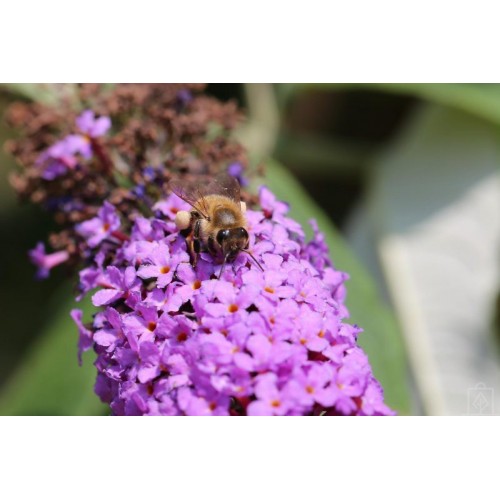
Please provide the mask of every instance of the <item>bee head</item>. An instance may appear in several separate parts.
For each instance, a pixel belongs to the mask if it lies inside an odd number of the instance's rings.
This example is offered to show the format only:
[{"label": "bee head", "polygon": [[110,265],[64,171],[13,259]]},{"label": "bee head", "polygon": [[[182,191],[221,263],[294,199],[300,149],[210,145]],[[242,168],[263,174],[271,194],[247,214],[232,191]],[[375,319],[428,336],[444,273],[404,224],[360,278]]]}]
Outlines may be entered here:
[{"label": "bee head", "polygon": [[238,253],[240,251],[248,247],[248,241],[249,237],[246,229],[242,227],[219,230],[216,237],[217,242],[220,246],[225,257],[234,258]]}]

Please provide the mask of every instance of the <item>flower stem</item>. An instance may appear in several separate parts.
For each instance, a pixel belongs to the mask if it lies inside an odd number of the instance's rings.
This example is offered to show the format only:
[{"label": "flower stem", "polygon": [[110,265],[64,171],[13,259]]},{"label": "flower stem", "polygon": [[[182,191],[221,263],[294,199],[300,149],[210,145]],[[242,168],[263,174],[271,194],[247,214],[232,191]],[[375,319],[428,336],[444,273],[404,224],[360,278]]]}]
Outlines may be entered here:
[{"label": "flower stem", "polygon": [[96,138],[91,138],[91,143],[92,149],[98,158],[101,163],[103,172],[109,177],[112,178],[113,167],[113,163],[107,152],[100,141]]}]

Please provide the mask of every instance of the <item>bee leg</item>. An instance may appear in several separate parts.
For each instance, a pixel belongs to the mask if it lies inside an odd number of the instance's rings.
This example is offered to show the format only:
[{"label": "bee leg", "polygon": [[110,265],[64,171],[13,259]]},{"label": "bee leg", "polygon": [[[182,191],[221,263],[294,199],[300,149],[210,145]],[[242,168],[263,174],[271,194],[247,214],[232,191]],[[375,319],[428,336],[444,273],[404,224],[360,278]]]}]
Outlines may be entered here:
[{"label": "bee leg", "polygon": [[197,264],[198,260],[199,252],[200,254],[201,248],[200,241],[196,239],[193,239],[192,243],[193,248],[191,249],[193,250],[192,257],[192,266],[195,268]]},{"label": "bee leg", "polygon": [[194,223],[192,237],[191,235],[189,246],[191,256],[192,266],[196,267],[198,259],[198,256],[201,250],[200,235],[201,219],[197,218]]},{"label": "bee leg", "polygon": [[192,266],[195,267],[197,262],[197,255],[194,248],[194,240],[192,232],[186,237],[187,250],[190,257],[190,261]]},{"label": "bee leg", "polygon": [[214,239],[211,235],[208,239],[207,244],[208,252],[209,250],[210,254],[215,256],[217,254],[217,250],[215,246]]}]

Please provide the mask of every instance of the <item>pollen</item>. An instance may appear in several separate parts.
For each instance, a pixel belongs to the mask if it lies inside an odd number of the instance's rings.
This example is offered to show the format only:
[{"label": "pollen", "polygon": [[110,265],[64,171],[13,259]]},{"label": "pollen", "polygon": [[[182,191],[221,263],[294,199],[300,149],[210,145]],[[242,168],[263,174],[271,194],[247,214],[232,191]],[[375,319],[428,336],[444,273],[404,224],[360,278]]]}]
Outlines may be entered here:
[{"label": "pollen", "polygon": [[305,387],[307,393],[311,394],[314,393],[314,389],[313,387],[308,385],[307,387],[306,385],[306,389]]},{"label": "pollen", "polygon": [[281,406],[281,402],[278,400],[274,400],[272,401],[271,402],[271,406],[277,408]]},{"label": "pollen", "polygon": [[147,326],[148,330],[152,332],[155,330],[157,325],[156,322],[152,322],[154,321],[150,322],[149,322]]},{"label": "pollen", "polygon": [[103,229],[105,232],[109,230],[110,228],[110,223],[107,223],[107,222],[103,224]]},{"label": "pollen", "polygon": [[215,410],[217,406],[215,402],[211,402],[209,405],[209,409],[212,411],[214,411]]},{"label": "pollen", "polygon": [[275,290],[273,288],[266,286],[264,290],[269,293],[274,294]]},{"label": "pollen", "polygon": [[308,341],[304,338],[300,338],[300,344],[305,345],[307,342]]},{"label": "pollen", "polygon": [[238,311],[239,308],[238,307],[236,304],[231,304],[230,306],[229,304],[228,310],[230,313],[234,313]]},{"label": "pollen", "polygon": [[166,274],[170,271],[170,267],[168,266],[163,266],[162,268],[161,266],[160,273],[162,274]]},{"label": "pollen", "polygon": [[201,288],[201,282],[200,280],[197,280],[193,283],[192,288],[195,290],[199,290],[197,289]]},{"label": "pollen", "polygon": [[325,337],[325,332],[322,330],[321,329],[318,333],[318,337],[323,338]]}]

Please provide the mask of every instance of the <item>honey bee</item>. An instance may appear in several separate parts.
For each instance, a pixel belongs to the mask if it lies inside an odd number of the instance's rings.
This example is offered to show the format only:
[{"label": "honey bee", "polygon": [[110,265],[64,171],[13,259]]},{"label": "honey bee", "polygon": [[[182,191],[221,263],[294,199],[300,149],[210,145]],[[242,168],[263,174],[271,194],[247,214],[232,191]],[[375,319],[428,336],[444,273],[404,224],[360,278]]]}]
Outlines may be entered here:
[{"label": "honey bee", "polygon": [[185,185],[181,182],[171,182],[169,186],[171,191],[193,207],[191,211],[180,211],[176,213],[175,223],[177,227],[186,237],[193,267],[196,266],[199,253],[203,250],[207,250],[212,255],[222,257],[222,266],[218,278],[220,278],[227,262],[232,262],[241,251],[248,254],[262,271],[262,267],[248,249],[249,245],[249,237],[247,229],[246,206],[244,202],[240,200],[240,186],[237,180],[228,174],[221,174],[205,186],[194,184],[190,186]]}]

